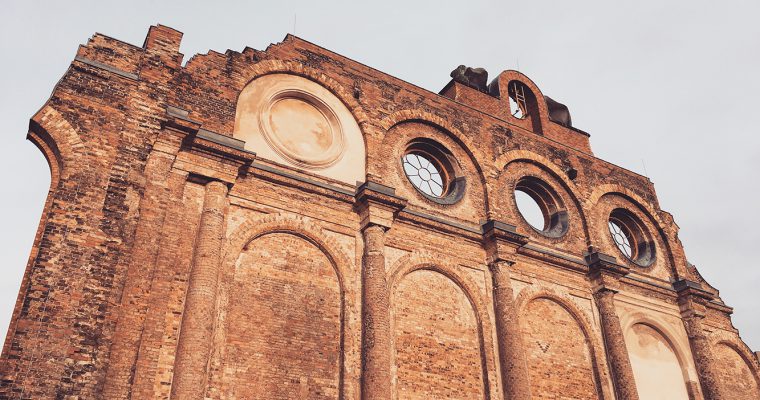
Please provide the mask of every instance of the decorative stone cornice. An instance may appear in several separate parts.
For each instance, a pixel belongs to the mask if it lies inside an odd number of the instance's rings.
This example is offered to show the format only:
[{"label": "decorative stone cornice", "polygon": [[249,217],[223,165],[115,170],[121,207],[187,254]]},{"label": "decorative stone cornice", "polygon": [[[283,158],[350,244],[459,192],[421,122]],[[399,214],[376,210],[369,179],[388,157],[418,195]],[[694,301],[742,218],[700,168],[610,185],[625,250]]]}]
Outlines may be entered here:
[{"label": "decorative stone cornice", "polygon": [[390,228],[398,213],[407,206],[407,199],[395,195],[395,189],[372,181],[368,181],[358,185],[355,194],[355,209],[361,218],[361,229],[363,230],[371,225],[377,225],[382,227],[386,230]]},{"label": "decorative stone cornice", "polygon": [[589,269],[588,276],[591,281],[595,284],[594,292],[604,290],[617,291],[620,279],[625,276],[630,272],[630,268],[618,263],[615,257],[597,251],[593,251],[586,255],[585,259]]},{"label": "decorative stone cornice", "polygon": [[715,296],[711,293],[704,289],[700,283],[685,279],[683,279],[673,282],[673,288],[678,294],[678,301],[681,313],[685,318],[692,317],[703,317],[710,302],[714,300]]},{"label": "decorative stone cornice", "polygon": [[514,263],[518,249],[528,243],[528,238],[516,232],[516,226],[495,220],[489,220],[482,224],[481,229],[483,233],[483,244],[487,253],[487,261],[489,265],[495,264],[501,261],[506,261],[510,265]]},{"label": "decorative stone cornice", "polygon": [[705,300],[709,301],[714,299],[714,295],[708,291],[704,289],[700,283],[685,279],[682,279],[677,281],[673,282],[673,289],[678,293],[679,297],[686,296],[696,296]]}]

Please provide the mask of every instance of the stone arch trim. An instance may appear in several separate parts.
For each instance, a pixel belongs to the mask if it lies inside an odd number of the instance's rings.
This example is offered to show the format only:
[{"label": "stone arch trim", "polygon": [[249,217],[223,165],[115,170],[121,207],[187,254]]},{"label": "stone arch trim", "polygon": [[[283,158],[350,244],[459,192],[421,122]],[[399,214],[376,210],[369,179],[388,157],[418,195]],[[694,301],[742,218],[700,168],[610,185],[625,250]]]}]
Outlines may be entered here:
[{"label": "stone arch trim", "polygon": [[547,299],[553,301],[568,312],[578,324],[584,335],[592,360],[591,360],[595,375],[594,379],[598,394],[603,399],[609,399],[614,398],[606,383],[608,379],[606,363],[603,358],[604,352],[604,348],[599,338],[600,333],[595,330],[589,320],[579,308],[574,305],[572,300],[569,295],[557,292],[549,288],[531,286],[523,289],[515,298],[515,305],[518,315],[522,318],[525,309],[530,302],[537,299]]},{"label": "stone arch trim", "polygon": [[[351,274],[351,261],[337,241],[325,234],[324,230],[306,217],[289,215],[278,213],[248,220],[236,229],[225,241],[220,270],[221,276],[217,301],[217,319],[214,336],[214,348],[211,358],[212,364],[220,364],[224,358],[227,323],[227,309],[229,302],[228,289],[238,257],[253,241],[268,234],[279,233],[291,234],[308,241],[318,248],[328,259],[332,265],[338,281],[340,298],[340,333],[339,384],[338,391],[340,400],[345,397],[346,377],[351,381],[351,374],[346,361],[348,352],[353,354],[356,350],[351,338],[351,318],[357,311],[355,295],[350,286],[345,285]],[[217,385],[220,372],[211,370],[209,382]]]},{"label": "stone arch trim", "polygon": [[646,201],[638,195],[629,189],[619,184],[614,184],[604,184],[597,187],[589,197],[589,204],[594,206],[599,202],[601,198],[607,195],[619,195],[626,198],[640,208],[640,210],[646,214],[659,230],[664,230],[664,222],[660,217],[658,212],[650,207]]},{"label": "stone arch trim", "polygon": [[227,240],[223,257],[223,267],[226,271],[233,267],[240,253],[246,249],[247,245],[256,239],[264,235],[274,233],[289,233],[300,237],[312,243],[325,253],[336,271],[341,287],[341,292],[344,291],[346,275],[348,277],[351,264],[350,259],[335,240],[325,234],[322,228],[309,221],[307,218],[299,216],[289,216],[282,214],[274,214],[246,221],[231,234]]},{"label": "stone arch trim", "polygon": [[642,198],[629,189],[619,184],[603,184],[596,188],[589,197],[589,206],[594,209],[601,199],[606,196],[619,196],[629,201],[639,209],[650,221],[657,230],[653,234],[659,236],[665,245],[665,255],[670,265],[671,272],[676,276],[688,276],[684,266],[677,263],[674,249],[677,249],[679,244],[675,242],[675,235],[668,235],[667,225],[658,212],[649,206],[647,202]]},{"label": "stone arch trim", "polygon": [[699,380],[693,369],[694,363],[688,361],[693,361],[691,354],[687,349],[689,345],[688,340],[684,335],[686,348],[674,339],[679,335],[668,327],[661,321],[655,317],[640,311],[638,311],[629,315],[625,320],[622,327],[624,333],[628,331],[638,324],[642,324],[648,326],[656,331],[666,340],[673,350],[681,368],[686,385],[691,381],[698,382]]},{"label": "stone arch trim", "polygon": [[490,207],[487,174],[488,170],[484,170],[485,163],[481,162],[487,160],[486,157],[473,142],[446,120],[434,114],[422,110],[414,109],[405,109],[393,113],[389,115],[380,122],[380,126],[385,133],[395,126],[405,122],[418,122],[431,125],[442,130],[450,136],[462,149],[469,157],[479,175],[479,178],[483,187],[484,200],[487,212]]},{"label": "stone arch trim", "polygon": [[350,92],[343,87],[340,83],[317,70],[296,62],[277,60],[267,60],[251,65],[243,71],[245,78],[245,82],[241,89],[257,78],[270,74],[281,73],[296,75],[313,81],[323,86],[332,92],[347,107],[354,117],[365,135],[370,126],[370,120],[368,115],[363,108]]},{"label": "stone arch trim", "polygon": [[[405,276],[415,271],[426,270],[438,273],[450,280],[459,288],[469,301],[475,315],[480,345],[481,368],[484,392],[488,395],[492,391],[490,375],[493,365],[489,365],[488,360],[493,358],[494,354],[491,354],[492,347],[485,344],[490,343],[485,336],[486,332],[492,332],[485,303],[474,282],[456,271],[456,266],[446,262],[430,253],[425,251],[416,251],[399,258],[389,269],[388,289],[390,294],[390,304],[392,309],[395,298],[395,289]],[[391,357],[395,364],[395,355]],[[395,339],[393,352],[395,354]],[[395,322],[391,321],[392,328]]]},{"label": "stone arch trim", "polygon": [[41,150],[51,169],[51,188],[56,187],[61,177],[70,172],[86,169],[89,164],[85,146],[76,130],[62,114],[49,105],[44,105],[32,118],[30,122],[30,128],[27,138]]},{"label": "stone arch trim", "polygon": [[566,178],[565,173],[557,165],[547,158],[539,154],[526,150],[511,150],[498,157],[495,163],[497,170],[498,178],[510,164],[517,162],[528,162],[546,171],[557,180],[572,200],[578,212],[586,242],[590,244],[590,235],[587,217],[583,204],[578,196],[579,190],[573,182]]},{"label": "stone arch trim", "polygon": [[733,334],[725,331],[715,331],[710,336],[711,347],[715,348],[718,345],[725,345],[738,353],[752,373],[756,383],[758,390],[760,390],[760,363],[749,348],[737,334]]}]

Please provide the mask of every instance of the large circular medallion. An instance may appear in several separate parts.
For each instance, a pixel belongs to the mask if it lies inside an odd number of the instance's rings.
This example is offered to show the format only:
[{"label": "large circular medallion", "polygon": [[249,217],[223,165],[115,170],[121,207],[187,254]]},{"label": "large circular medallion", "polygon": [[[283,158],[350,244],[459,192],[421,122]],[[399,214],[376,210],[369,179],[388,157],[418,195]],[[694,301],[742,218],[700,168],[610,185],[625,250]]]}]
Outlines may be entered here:
[{"label": "large circular medallion", "polygon": [[343,135],[340,123],[334,112],[322,101],[309,93],[296,89],[287,89],[274,94],[261,110],[261,116],[260,120],[265,138],[272,148],[283,157],[294,163],[314,168],[324,168],[336,162],[343,153],[344,145]]}]

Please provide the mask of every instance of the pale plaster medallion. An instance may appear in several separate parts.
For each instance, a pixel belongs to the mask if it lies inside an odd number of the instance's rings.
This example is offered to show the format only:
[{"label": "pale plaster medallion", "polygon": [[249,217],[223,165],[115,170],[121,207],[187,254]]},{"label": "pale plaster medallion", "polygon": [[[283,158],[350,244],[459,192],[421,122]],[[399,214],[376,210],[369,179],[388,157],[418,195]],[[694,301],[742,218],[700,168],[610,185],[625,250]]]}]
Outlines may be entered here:
[{"label": "pale plaster medallion", "polygon": [[330,91],[314,81],[295,75],[279,73],[266,75],[253,80],[242,90],[238,100],[234,136],[246,142],[246,149],[256,152],[259,158],[311,171],[327,177],[351,184],[364,180],[365,166],[365,156],[364,141],[359,127],[348,108]]},{"label": "pale plaster medallion", "polygon": [[343,133],[340,122],[332,109],[320,99],[305,91],[296,88],[280,90],[274,94],[261,107],[259,120],[264,137],[272,148],[282,156],[292,162],[306,167],[319,168],[324,168],[338,161],[345,150]]}]

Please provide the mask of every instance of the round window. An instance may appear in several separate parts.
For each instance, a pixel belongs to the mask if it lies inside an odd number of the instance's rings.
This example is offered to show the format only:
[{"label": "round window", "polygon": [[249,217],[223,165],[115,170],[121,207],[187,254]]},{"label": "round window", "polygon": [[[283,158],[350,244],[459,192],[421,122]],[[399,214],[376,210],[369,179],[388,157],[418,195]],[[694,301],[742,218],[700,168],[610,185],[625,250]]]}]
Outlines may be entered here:
[{"label": "round window", "polygon": [[614,243],[620,252],[629,260],[637,265],[644,267],[650,266],[655,261],[655,251],[654,242],[645,227],[635,215],[624,209],[615,209],[610,215],[608,222],[608,228]]},{"label": "round window", "polygon": [[554,238],[559,237],[565,234],[568,228],[568,214],[562,201],[553,188],[543,181],[535,177],[528,176],[520,179],[515,186],[514,192],[516,205],[520,214],[527,223],[535,230],[545,236]]},{"label": "round window", "polygon": [[452,154],[439,144],[428,139],[418,139],[410,143],[401,159],[403,170],[406,176],[413,186],[427,199],[440,204],[453,204],[463,197],[464,187],[464,178],[457,176],[458,168]]},{"label": "round window", "polygon": [[407,153],[403,158],[403,165],[405,173],[414,186],[425,194],[440,198],[445,192],[444,180],[445,176],[442,167],[434,160],[421,153]]}]

